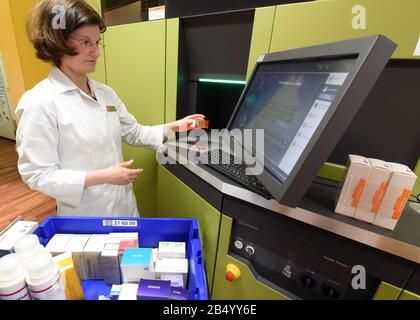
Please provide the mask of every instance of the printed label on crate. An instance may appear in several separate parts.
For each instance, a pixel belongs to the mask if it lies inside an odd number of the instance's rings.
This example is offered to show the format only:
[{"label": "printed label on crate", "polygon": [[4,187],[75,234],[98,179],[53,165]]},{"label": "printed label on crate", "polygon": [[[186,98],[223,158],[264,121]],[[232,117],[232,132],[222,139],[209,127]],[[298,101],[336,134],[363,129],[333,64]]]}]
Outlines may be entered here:
[{"label": "printed label on crate", "polygon": [[103,226],[123,227],[137,227],[137,221],[135,220],[103,220]]}]

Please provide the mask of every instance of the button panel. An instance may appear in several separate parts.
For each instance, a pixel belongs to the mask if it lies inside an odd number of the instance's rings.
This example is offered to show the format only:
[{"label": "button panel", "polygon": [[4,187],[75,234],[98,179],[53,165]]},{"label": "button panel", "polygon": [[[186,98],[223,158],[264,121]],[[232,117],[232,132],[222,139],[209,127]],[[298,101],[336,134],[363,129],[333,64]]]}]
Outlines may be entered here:
[{"label": "button panel", "polygon": [[318,271],[314,270],[309,266],[305,266],[290,258],[287,258],[261,247],[254,243],[243,238],[236,237],[232,240],[231,247],[231,251],[250,261],[253,265],[258,264],[271,271],[276,273],[278,277],[284,281],[289,282],[292,287],[299,287],[301,291],[305,291],[309,297],[316,299],[338,299],[342,297],[343,290],[339,281],[332,280],[330,276],[325,275]]}]

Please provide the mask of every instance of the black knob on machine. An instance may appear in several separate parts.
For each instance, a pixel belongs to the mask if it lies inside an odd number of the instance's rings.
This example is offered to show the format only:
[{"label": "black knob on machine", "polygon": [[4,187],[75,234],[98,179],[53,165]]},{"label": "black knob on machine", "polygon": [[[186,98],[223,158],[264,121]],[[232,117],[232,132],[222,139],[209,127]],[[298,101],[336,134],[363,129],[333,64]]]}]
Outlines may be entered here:
[{"label": "black knob on machine", "polygon": [[312,288],[315,287],[317,282],[316,281],[312,274],[308,272],[305,272],[300,275],[300,280],[303,285],[308,288]]},{"label": "black knob on machine", "polygon": [[324,294],[328,297],[332,299],[336,299],[340,297],[341,292],[339,287],[333,283],[329,282],[322,284],[322,290]]}]

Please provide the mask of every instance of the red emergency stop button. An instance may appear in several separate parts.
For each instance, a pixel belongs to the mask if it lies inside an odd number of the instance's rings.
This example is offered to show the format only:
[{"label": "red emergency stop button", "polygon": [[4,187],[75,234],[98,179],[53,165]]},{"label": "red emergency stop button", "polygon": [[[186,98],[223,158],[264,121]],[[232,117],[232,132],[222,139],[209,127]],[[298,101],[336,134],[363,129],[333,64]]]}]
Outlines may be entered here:
[{"label": "red emergency stop button", "polygon": [[225,278],[230,282],[240,278],[241,272],[240,274],[240,270],[236,265],[232,264],[228,264],[226,267],[225,274]]}]

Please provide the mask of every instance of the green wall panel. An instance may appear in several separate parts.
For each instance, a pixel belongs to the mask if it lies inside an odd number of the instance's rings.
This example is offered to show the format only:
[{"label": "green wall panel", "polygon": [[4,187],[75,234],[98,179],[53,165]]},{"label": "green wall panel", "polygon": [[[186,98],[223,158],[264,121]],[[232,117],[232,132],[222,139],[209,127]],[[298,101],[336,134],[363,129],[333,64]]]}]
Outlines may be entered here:
[{"label": "green wall panel", "polygon": [[194,218],[198,219],[200,227],[200,235],[202,240],[203,252],[207,274],[208,287],[211,294],[217,250],[221,214],[213,207],[193,191],[175,176],[162,166],[158,164],[158,217],[183,218]]},{"label": "green wall panel", "polygon": [[414,169],[414,173],[417,175],[417,179],[415,184],[413,188],[412,194],[415,195],[416,195],[420,194],[420,160],[420,156],[417,161],[417,163]]},{"label": "green wall panel", "polygon": [[336,164],[328,162],[325,162],[323,166],[321,168],[317,175],[319,177],[338,182],[342,182],[345,180],[347,167],[343,165]]},{"label": "green wall panel", "polygon": [[385,282],[381,282],[373,298],[373,300],[397,300],[399,296],[401,293],[402,289],[394,286]]},{"label": "green wall panel", "polygon": [[[214,279],[212,299],[217,300],[263,300],[285,300],[289,298],[262,283],[257,281],[250,269],[244,264],[233,258],[228,255],[228,251],[232,226],[232,219],[222,214],[222,219],[220,231],[219,245],[217,255],[217,260]],[[234,264],[241,270],[241,277],[235,281],[229,282],[224,277],[226,265],[230,263]]]},{"label": "green wall panel", "polygon": [[261,54],[265,54],[269,52],[272,32],[276,8],[274,5],[270,7],[257,8],[255,11],[250,50],[247,73],[247,79],[249,78],[252,72],[256,62],[258,58]]},{"label": "green wall panel", "polygon": [[[330,1],[323,1],[277,6],[270,51],[272,52],[329,42],[370,35],[379,33],[385,35],[397,43],[398,47],[392,58],[420,59],[413,55],[419,37],[420,23],[419,15],[420,9],[420,1],[414,0],[397,1],[393,0],[332,0]],[[352,26],[353,19],[356,15],[351,11],[355,5],[364,5],[366,16],[366,29],[355,30]]]},{"label": "green wall panel", "polygon": [[[138,122],[144,125],[154,125],[164,123],[165,89],[165,50],[166,20],[155,21],[130,24],[109,27],[106,36],[107,43],[106,52],[106,66],[108,85],[114,89],[126,106],[129,112],[134,115]],[[133,148],[125,145],[123,148],[124,160],[135,159],[135,167],[144,168],[144,173],[133,183],[141,216],[148,217],[154,217],[156,213],[156,191],[157,183],[155,155],[153,151],[142,148]]]},{"label": "green wall panel", "polygon": [[[105,60],[105,50],[101,47],[100,46],[100,51],[101,55],[97,62],[96,69],[96,71],[90,74],[89,73],[89,77],[99,82],[103,83],[107,83],[106,75]],[[101,15],[102,15],[101,6],[101,0],[84,0]],[[105,43],[105,34],[102,35],[103,39],[103,43]]]},{"label": "green wall panel", "polygon": [[166,43],[166,92],[165,115],[165,122],[171,122],[176,120],[177,95],[178,59],[179,35],[179,18],[167,20]]},{"label": "green wall panel", "polygon": [[399,300],[420,300],[420,295],[416,294],[406,290],[404,290],[401,295],[400,294]]}]

